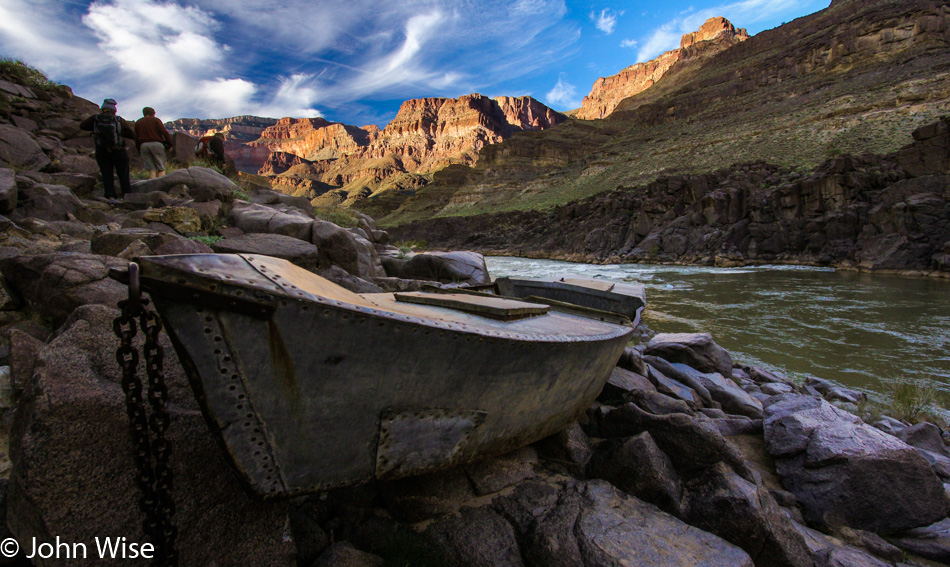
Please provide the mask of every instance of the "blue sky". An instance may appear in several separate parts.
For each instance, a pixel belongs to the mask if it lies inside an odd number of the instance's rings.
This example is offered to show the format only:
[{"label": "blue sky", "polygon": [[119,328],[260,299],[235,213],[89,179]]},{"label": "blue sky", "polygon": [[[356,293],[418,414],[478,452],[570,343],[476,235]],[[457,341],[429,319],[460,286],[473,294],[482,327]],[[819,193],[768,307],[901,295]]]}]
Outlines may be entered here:
[{"label": "blue sky", "polygon": [[217,118],[247,114],[279,118],[317,116],[349,124],[386,126],[405,99],[436,96],[453,97],[476,92],[492,97],[529,95],[562,112],[578,107],[596,79],[679,46],[680,35],[697,29],[708,17],[722,16],[753,34],[825,8],[830,0],[669,0],[662,2],[579,0],[400,0],[383,2],[366,0],[0,0],[0,56],[19,58],[47,73],[51,79],[71,86],[76,94],[96,102],[114,96],[124,117],[138,118],[142,106],[154,106],[160,119]]}]

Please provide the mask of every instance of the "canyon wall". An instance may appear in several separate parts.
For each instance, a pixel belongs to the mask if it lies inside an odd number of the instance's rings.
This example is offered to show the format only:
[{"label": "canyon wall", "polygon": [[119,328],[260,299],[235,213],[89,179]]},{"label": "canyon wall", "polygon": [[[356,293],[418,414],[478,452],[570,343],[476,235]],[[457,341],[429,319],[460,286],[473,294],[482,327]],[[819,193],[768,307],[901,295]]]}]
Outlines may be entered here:
[{"label": "canyon wall", "polygon": [[[680,42],[681,47],[664,53],[652,60],[635,64],[622,70],[617,74],[599,79],[595,82],[589,95],[584,98],[581,107],[576,114],[577,118],[589,120],[603,118],[611,114],[620,102],[624,99],[644,91],[654,85],[675,63],[689,57],[695,50],[688,49],[700,42],[714,41],[718,50],[723,50],[749,38],[745,29],[736,29],[727,19],[720,17],[714,17],[706,21],[698,31],[683,35]],[[708,49],[701,52],[705,55],[711,53]]]}]

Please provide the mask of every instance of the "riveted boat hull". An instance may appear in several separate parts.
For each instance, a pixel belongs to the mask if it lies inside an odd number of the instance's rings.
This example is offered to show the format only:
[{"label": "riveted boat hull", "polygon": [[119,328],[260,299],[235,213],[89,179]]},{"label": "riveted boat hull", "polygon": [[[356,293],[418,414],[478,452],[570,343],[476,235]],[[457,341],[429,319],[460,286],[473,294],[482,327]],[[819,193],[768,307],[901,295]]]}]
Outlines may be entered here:
[{"label": "riveted boat hull", "polygon": [[556,312],[510,321],[499,321],[442,307],[400,304],[391,294],[356,295],[283,261],[260,256],[190,255],[141,258],[142,280],[165,323],[207,417],[246,483],[264,497],[294,496],[378,479],[397,478],[435,470],[521,447],[553,433],[578,417],[598,394],[626,344],[631,329]]}]

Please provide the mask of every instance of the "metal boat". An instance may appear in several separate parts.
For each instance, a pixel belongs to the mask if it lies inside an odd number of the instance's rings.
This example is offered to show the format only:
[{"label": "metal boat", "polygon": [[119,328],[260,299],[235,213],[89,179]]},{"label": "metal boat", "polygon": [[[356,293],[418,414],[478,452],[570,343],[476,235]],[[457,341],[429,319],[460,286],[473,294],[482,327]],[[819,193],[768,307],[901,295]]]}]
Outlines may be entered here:
[{"label": "metal boat", "polygon": [[644,286],[609,281],[591,278],[572,278],[524,279],[505,277],[494,280],[499,295],[508,297],[553,302],[569,305],[574,305],[589,310],[599,311],[605,314],[611,313],[628,319],[634,327],[639,323],[640,316],[646,304],[645,291]]},{"label": "metal boat", "polygon": [[258,255],[198,254],[139,258],[141,288],[148,292],[166,327],[209,423],[222,441],[239,474],[253,491],[264,497],[294,496],[380,479],[392,479],[433,471],[519,448],[554,433],[578,417],[597,396],[625,346],[632,328],[561,312],[547,305],[496,297],[419,293],[356,294],[284,260]]}]

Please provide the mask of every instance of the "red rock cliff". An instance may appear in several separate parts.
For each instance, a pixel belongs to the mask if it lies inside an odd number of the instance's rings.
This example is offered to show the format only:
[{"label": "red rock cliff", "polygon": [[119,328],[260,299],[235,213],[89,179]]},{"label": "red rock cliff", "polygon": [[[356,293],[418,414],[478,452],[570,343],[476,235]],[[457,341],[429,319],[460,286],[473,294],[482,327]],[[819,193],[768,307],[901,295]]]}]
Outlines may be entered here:
[{"label": "red rock cliff", "polygon": [[749,38],[745,29],[736,29],[727,19],[720,17],[714,17],[706,21],[698,31],[682,35],[680,48],[663,53],[655,59],[633,65],[624,69],[618,74],[598,79],[594,84],[590,94],[584,98],[582,106],[576,114],[577,118],[589,120],[603,118],[612,112],[620,101],[643,91],[655,84],[674,64],[688,56],[688,48],[700,42],[716,40],[728,47]]}]

